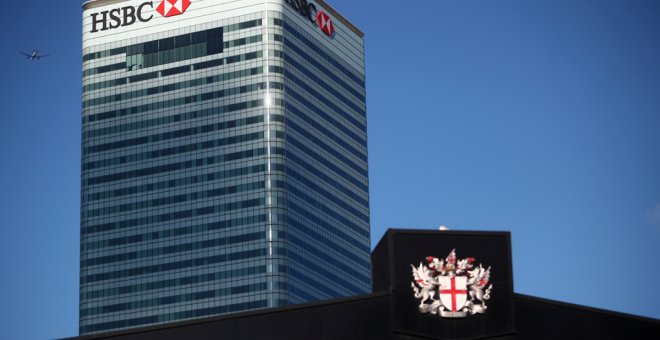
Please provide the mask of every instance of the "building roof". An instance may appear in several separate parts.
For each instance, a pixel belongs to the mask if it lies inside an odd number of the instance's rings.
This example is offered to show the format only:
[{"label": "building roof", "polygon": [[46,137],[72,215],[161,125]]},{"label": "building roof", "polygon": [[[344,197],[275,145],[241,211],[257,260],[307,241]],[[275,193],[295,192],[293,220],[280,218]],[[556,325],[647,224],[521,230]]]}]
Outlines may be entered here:
[{"label": "building roof", "polygon": [[[220,333],[222,339],[278,339],[297,340],[318,339],[323,340],[346,339],[446,339],[434,333],[456,326],[453,320],[443,320],[438,317],[426,317],[436,322],[436,328],[425,334],[428,329],[409,330],[400,328],[392,318],[397,308],[392,290],[346,298],[224,315],[137,328],[109,333],[76,337],[68,340],[110,340],[189,339],[206,340],[218,339]],[[555,301],[515,293],[513,297],[516,319],[516,331],[507,335],[525,339],[593,339],[608,340],[650,338],[660,337],[660,320],[630,315]],[[502,340],[502,335],[482,334],[481,339]],[[453,338],[458,339],[464,338],[458,331]],[[414,310],[410,315],[414,318]],[[483,325],[478,322],[474,325]]]},{"label": "building roof", "polygon": [[[323,7],[326,11],[330,12],[331,15],[340,21],[345,25],[352,31],[361,38],[364,38],[364,32],[358,28],[346,18],[328,4],[323,0],[316,0],[319,5]],[[129,0],[88,0],[82,4],[83,9],[86,10],[99,7],[113,4],[123,2]]]},{"label": "building roof", "polygon": [[112,4],[123,2],[129,0],[87,0],[89,1],[85,1],[82,5],[83,9],[86,10]]}]

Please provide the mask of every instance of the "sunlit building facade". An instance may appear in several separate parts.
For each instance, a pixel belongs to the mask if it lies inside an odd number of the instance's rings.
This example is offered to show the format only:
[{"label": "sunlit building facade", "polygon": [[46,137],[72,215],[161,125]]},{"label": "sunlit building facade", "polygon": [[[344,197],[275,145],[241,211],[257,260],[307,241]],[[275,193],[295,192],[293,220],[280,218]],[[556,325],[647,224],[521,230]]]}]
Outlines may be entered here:
[{"label": "sunlit building facade", "polygon": [[95,0],[83,4],[82,184],[81,197],[80,334],[92,334],[221,314],[366,293],[370,291],[370,239],[363,33],[323,1],[245,0]]}]

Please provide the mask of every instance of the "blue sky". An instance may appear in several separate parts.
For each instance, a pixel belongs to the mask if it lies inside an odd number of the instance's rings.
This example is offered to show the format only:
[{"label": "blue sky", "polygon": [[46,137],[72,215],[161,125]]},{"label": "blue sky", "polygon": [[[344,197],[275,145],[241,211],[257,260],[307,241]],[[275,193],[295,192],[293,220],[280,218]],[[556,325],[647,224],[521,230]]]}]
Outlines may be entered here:
[{"label": "blue sky", "polygon": [[[516,292],[660,319],[660,290],[651,288],[660,280],[660,123],[660,3],[655,0],[442,0],[418,2],[329,0],[333,6],[366,32],[372,243],[376,244],[387,228],[435,229],[442,224],[458,230],[506,230],[512,232]],[[0,13],[1,62],[0,139],[0,269],[0,339],[49,339],[77,335],[79,223],[81,33],[79,1],[7,2]],[[53,56],[31,63],[17,52],[40,48]]]}]

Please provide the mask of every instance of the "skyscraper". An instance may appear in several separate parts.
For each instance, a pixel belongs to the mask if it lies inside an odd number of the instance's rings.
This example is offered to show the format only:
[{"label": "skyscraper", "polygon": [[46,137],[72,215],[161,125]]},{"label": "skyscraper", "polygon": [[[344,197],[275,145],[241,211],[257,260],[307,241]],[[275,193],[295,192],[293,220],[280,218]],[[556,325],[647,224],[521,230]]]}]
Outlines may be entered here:
[{"label": "skyscraper", "polygon": [[82,188],[81,203],[80,334],[90,334],[219,314],[365,293],[370,291],[370,244],[366,112],[363,33],[323,1],[287,0],[95,0],[83,4]]}]

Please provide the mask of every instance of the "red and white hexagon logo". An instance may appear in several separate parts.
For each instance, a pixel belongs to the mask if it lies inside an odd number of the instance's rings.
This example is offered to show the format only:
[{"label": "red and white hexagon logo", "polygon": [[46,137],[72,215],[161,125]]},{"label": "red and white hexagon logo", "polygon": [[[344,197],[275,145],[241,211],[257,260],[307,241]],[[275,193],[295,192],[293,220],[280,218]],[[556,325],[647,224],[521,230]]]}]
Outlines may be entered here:
[{"label": "red and white hexagon logo", "polygon": [[316,17],[316,19],[320,29],[329,36],[332,36],[334,32],[334,26],[331,19],[326,13],[322,11],[318,11]]},{"label": "red and white hexagon logo", "polygon": [[164,17],[169,17],[179,15],[185,12],[188,7],[190,6],[191,2],[190,0],[163,0],[158,6],[156,10]]}]

